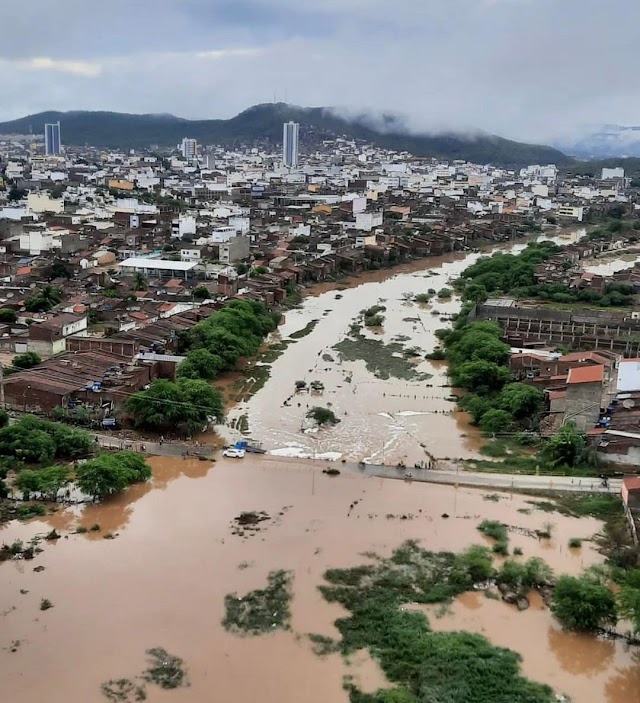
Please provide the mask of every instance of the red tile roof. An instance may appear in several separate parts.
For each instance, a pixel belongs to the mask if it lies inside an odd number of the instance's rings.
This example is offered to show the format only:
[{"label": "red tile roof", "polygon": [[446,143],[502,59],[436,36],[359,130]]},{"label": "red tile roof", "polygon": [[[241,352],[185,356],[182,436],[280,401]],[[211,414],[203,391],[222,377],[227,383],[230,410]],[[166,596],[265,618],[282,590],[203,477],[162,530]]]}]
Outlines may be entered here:
[{"label": "red tile roof", "polygon": [[567,382],[568,384],[589,383],[593,383],[602,382],[604,377],[604,366],[600,365],[595,366],[570,368]]},{"label": "red tile roof", "polygon": [[624,486],[629,490],[636,490],[640,489],[640,477],[636,476],[625,476],[623,479]]}]

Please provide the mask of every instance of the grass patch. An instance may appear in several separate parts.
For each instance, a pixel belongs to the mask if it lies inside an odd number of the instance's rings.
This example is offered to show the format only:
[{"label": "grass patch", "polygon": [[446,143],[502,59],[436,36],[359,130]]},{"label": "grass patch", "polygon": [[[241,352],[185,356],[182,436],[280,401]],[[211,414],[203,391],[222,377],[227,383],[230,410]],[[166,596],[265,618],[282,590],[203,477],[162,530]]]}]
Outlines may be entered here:
[{"label": "grass patch", "polygon": [[504,542],[508,541],[508,533],[506,525],[498,521],[492,520],[483,520],[477,528],[480,532],[489,537],[494,539],[499,542]]},{"label": "grass patch", "polygon": [[303,338],[311,333],[315,328],[320,321],[316,319],[317,320],[312,320],[302,329],[292,333],[289,337],[289,339],[297,340]]},{"label": "grass patch", "polygon": [[425,381],[431,378],[430,374],[418,372],[413,364],[403,356],[403,348],[400,343],[394,342],[386,344],[382,340],[366,338],[358,332],[351,338],[346,338],[334,346],[345,361],[364,361],[368,371],[381,380],[387,380],[392,377],[406,380]]},{"label": "grass patch", "polygon": [[529,681],[520,675],[520,655],[506,649],[495,647],[481,635],[463,632],[433,633],[425,615],[402,606],[408,603],[447,603],[453,597],[492,575],[491,554],[483,547],[473,547],[461,554],[430,552],[420,548],[412,541],[397,549],[389,559],[382,559],[375,564],[326,571],[327,584],[319,587],[327,601],[340,603],[349,613],[334,623],[342,636],[338,645],[344,657],[360,649],[368,649],[378,661],[385,676],[396,687],[367,694],[359,690],[352,678],[345,683],[352,703],[423,703],[427,701],[456,703],[553,703],[552,688]]},{"label": "grass patch", "polygon": [[290,610],[292,573],[282,570],[270,572],[267,588],[254,590],[241,597],[234,593],[225,596],[225,607],[226,613],[222,623],[227,630],[237,634],[258,635],[278,629],[290,630]]}]

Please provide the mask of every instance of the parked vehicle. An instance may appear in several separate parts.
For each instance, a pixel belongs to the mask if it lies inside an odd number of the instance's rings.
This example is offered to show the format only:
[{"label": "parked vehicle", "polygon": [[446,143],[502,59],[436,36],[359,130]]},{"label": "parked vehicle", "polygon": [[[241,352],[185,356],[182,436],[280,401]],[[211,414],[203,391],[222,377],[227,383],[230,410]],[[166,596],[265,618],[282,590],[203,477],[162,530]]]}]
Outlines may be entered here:
[{"label": "parked vehicle", "polygon": [[224,450],[222,455],[225,457],[242,459],[245,455],[245,449],[239,449],[232,447]]}]

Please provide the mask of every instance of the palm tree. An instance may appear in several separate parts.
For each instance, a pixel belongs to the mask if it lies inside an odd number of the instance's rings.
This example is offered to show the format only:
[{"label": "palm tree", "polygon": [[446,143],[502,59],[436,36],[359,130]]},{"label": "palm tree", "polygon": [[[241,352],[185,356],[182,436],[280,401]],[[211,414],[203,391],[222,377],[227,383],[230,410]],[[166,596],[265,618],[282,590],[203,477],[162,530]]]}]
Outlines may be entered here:
[{"label": "palm tree", "polygon": [[145,276],[140,272],[136,272],[134,275],[133,284],[133,290],[138,291],[145,291],[147,288],[147,280]]}]

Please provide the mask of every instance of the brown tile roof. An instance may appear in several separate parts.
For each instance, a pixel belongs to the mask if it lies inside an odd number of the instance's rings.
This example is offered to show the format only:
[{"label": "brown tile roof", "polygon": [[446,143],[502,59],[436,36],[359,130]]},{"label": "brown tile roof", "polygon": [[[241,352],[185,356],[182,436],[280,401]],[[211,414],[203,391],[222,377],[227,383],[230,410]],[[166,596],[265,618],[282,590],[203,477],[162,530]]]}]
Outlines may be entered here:
[{"label": "brown tile roof", "polygon": [[581,367],[570,369],[567,382],[568,384],[591,383],[602,382],[604,377],[604,366],[598,364],[597,366]]}]

